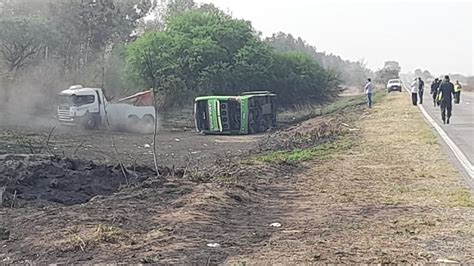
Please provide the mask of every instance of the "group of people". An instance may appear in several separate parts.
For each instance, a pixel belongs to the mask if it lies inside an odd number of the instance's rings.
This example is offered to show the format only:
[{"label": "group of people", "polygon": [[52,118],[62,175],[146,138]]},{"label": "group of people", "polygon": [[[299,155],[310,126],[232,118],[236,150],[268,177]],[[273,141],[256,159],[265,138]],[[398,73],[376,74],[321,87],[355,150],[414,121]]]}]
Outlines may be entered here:
[{"label": "group of people", "polygon": [[[431,85],[431,89],[430,93],[432,96],[434,106],[440,106],[441,110],[441,117],[444,124],[449,124],[452,113],[452,109],[453,97],[455,105],[460,103],[460,97],[462,86],[458,80],[455,84],[450,82],[450,78],[446,75],[442,80],[437,78],[433,81]],[[419,98],[419,104],[423,104],[424,82],[419,76],[413,82],[411,85],[412,101],[413,105],[418,105],[418,96]]]},{"label": "group of people", "polygon": [[[432,82],[431,87],[431,92],[430,92],[433,98],[433,103],[435,107],[439,105],[438,104],[437,97],[439,96],[438,91],[440,90],[438,90],[442,82],[442,80],[437,78]],[[462,87],[461,83],[457,80],[455,84],[453,85],[454,87],[454,95],[453,93],[454,98],[454,102],[455,104],[459,104],[460,103],[460,99]],[[449,76],[445,76],[445,80],[447,77],[449,82]]]},{"label": "group of people", "polygon": [[416,77],[414,81],[411,85],[412,101],[413,105],[417,106],[419,100],[419,105],[420,104],[423,104],[424,86],[425,86],[424,81],[419,77],[417,78]]},{"label": "group of people", "polygon": [[[437,78],[432,82],[430,94],[431,94],[433,99],[433,103],[435,107],[440,106],[441,112],[441,117],[444,124],[449,124],[452,113],[452,108],[453,98],[455,104],[459,104],[462,86],[458,80],[455,84],[450,82],[450,78],[447,74],[442,80]],[[411,86],[412,100],[412,104],[416,106],[418,104],[423,104],[424,87],[425,85],[423,80],[419,77],[412,82]],[[373,103],[372,99],[375,87],[369,78],[367,83],[364,88],[367,95],[367,103],[369,108],[371,108]]]}]

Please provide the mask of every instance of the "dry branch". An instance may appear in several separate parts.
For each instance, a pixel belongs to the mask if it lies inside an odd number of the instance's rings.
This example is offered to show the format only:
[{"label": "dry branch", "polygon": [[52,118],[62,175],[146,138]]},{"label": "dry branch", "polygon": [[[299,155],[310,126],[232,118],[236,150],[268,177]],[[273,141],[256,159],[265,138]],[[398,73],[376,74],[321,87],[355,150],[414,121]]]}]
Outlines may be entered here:
[{"label": "dry branch", "polygon": [[127,173],[123,164],[119,157],[119,156],[114,140],[113,136],[111,136],[112,143],[112,147],[113,147],[116,158],[119,162],[119,165],[123,175],[126,182],[127,185],[128,183],[128,178]]},{"label": "dry branch", "polygon": [[153,154],[154,164],[157,177],[159,177],[160,176],[158,164],[157,160],[156,147],[156,141],[158,122],[158,114],[156,100],[155,92],[154,89],[152,93],[153,95],[154,107],[155,111],[154,122],[153,144],[153,151],[152,149]]},{"label": "dry branch", "polygon": [[72,155],[72,157],[76,157],[75,156],[78,151],[83,145],[86,141],[84,140],[82,140],[78,146],[77,146]]},{"label": "dry branch", "polygon": [[49,142],[51,137],[53,133],[56,128],[56,126],[53,126],[50,130],[44,142],[39,151],[41,153],[44,147],[46,146],[46,147],[48,151],[51,155],[55,155],[53,151],[51,149],[49,145]]}]

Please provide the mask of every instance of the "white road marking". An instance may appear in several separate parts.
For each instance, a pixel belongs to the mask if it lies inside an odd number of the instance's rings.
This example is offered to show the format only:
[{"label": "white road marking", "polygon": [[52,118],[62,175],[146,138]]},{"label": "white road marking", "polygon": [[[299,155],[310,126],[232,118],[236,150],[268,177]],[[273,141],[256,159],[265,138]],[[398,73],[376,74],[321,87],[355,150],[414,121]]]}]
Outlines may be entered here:
[{"label": "white road marking", "polygon": [[[431,125],[437,131],[440,136],[450,148],[469,176],[474,179],[474,167],[470,162],[465,155],[446,133],[438,124],[426,111],[422,104],[417,106],[421,111],[426,121],[428,121]],[[405,82],[403,84],[407,92],[411,94],[410,90],[406,87]]]}]

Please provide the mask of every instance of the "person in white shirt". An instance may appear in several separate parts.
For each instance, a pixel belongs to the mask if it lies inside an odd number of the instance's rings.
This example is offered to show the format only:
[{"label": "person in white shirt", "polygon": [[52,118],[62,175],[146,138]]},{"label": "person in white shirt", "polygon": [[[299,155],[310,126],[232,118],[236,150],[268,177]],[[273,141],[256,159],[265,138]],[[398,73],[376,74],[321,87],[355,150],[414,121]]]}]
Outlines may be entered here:
[{"label": "person in white shirt", "polygon": [[412,101],[413,105],[416,106],[418,101],[419,84],[418,79],[419,78],[415,78],[411,85]]},{"label": "person in white shirt", "polygon": [[370,78],[368,78],[368,81],[364,88],[365,92],[367,95],[367,100],[368,100],[367,104],[370,109],[372,106],[373,101],[372,100],[373,93],[375,92],[375,87],[372,83]]}]

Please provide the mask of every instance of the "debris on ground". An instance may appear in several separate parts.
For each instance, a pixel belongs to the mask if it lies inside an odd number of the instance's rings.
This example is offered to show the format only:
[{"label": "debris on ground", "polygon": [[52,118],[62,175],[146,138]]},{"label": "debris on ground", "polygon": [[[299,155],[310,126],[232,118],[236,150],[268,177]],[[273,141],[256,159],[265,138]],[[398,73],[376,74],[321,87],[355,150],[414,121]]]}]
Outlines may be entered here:
[{"label": "debris on ground", "polygon": [[0,226],[0,240],[9,240],[10,236],[10,231],[6,230],[8,229],[2,228]]},{"label": "debris on ground", "polygon": [[280,228],[282,226],[281,223],[280,223],[274,222],[276,223],[271,223],[270,225],[271,227]]},{"label": "debris on ground", "polygon": [[458,261],[447,259],[440,258],[442,259],[438,259],[434,262],[437,263],[453,264],[457,264],[461,263]]}]

